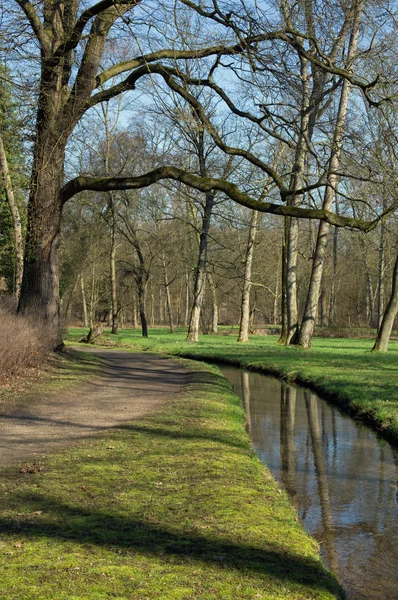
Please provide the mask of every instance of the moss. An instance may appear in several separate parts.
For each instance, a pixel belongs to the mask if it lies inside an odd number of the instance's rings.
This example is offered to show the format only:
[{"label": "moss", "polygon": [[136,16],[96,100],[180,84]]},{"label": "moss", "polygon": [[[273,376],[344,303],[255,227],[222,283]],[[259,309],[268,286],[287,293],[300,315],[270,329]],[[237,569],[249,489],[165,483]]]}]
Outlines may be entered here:
[{"label": "moss", "polygon": [[0,512],[1,542],[0,593],[9,600],[58,599],[187,599],[328,599],[339,597],[341,591],[335,579],[322,565],[313,539],[304,532],[287,497],[253,454],[243,426],[243,409],[216,367],[190,364],[193,379],[186,393],[149,417],[115,428],[95,439],[43,459],[44,470],[34,474],[22,474],[11,467],[2,473]]}]

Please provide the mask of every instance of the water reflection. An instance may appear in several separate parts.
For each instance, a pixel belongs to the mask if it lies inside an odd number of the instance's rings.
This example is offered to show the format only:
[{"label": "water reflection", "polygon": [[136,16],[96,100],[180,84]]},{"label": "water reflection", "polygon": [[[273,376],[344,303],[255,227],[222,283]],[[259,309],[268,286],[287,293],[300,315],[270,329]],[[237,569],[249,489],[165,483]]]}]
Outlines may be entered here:
[{"label": "water reflection", "polygon": [[319,541],[322,555],[329,567],[337,573],[347,592],[347,597],[353,600],[398,600],[398,451],[383,440],[379,440],[373,432],[357,423],[307,390],[286,385],[273,378],[222,367],[223,374],[229,379],[236,393],[242,397],[246,411],[248,427],[255,450],[289,494],[306,529]]}]

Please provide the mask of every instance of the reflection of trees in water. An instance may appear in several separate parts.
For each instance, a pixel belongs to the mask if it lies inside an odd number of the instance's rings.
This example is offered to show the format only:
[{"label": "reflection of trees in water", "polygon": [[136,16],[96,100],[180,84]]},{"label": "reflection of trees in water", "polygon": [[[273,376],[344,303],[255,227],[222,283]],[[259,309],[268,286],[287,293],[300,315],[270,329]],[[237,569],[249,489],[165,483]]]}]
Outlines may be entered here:
[{"label": "reflection of trees in water", "polygon": [[249,373],[247,372],[241,371],[241,382],[242,396],[246,417],[247,427],[250,434],[251,431],[251,417],[250,394],[250,390]]},{"label": "reflection of trees in water", "polygon": [[281,414],[280,423],[281,463],[281,472],[282,482],[286,490],[293,500],[297,492],[296,481],[296,463],[295,440],[294,436],[295,428],[296,388],[288,387],[282,384],[280,396],[280,410]]},{"label": "reflection of trees in water", "polygon": [[313,453],[315,469],[317,476],[318,490],[321,507],[322,516],[322,520],[324,531],[323,536],[327,559],[329,566],[334,572],[338,573],[338,557],[335,542],[335,535],[333,532],[333,523],[328,482],[324,459],[318,411],[318,398],[309,392],[305,392],[305,401]]},{"label": "reflection of trees in water", "polygon": [[[342,577],[355,599],[372,598],[398,598],[396,591],[398,546],[397,524],[398,496],[398,450],[393,449],[385,442],[377,442],[368,430],[357,426],[347,417],[341,415],[314,395],[299,388],[291,388],[280,382],[254,374],[232,372],[227,374],[235,390],[243,399],[252,439],[265,462],[272,467],[277,475],[280,467],[280,479],[303,519],[308,519],[310,530],[320,541],[330,568]],[[317,492],[315,499],[312,485],[315,469]]]}]

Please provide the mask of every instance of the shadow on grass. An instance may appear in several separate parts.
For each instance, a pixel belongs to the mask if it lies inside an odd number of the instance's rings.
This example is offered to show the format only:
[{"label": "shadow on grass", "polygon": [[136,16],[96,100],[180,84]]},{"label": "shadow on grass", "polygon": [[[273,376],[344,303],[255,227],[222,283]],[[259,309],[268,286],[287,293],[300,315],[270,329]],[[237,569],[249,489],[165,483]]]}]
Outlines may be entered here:
[{"label": "shadow on grass", "polygon": [[338,593],[339,588],[334,577],[323,569],[319,562],[290,553],[274,544],[270,544],[265,549],[245,543],[232,543],[194,532],[181,533],[157,524],[153,524],[140,520],[130,519],[120,515],[70,506],[37,493],[16,494],[15,501],[35,511],[42,510],[45,516],[39,523],[29,518],[0,519],[0,534],[22,534],[28,538],[51,538],[61,541],[74,541],[85,544],[91,544],[107,548],[142,552],[147,555],[155,555],[165,557],[177,557],[182,560],[218,564],[225,568],[267,575],[279,581],[310,585],[317,589]]}]

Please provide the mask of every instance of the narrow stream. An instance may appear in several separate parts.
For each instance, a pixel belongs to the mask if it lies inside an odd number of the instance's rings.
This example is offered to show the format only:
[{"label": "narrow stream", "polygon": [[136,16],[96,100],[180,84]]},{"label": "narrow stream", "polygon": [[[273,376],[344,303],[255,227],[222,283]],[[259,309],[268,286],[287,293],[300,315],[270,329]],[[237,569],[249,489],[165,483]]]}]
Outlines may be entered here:
[{"label": "narrow stream", "polygon": [[398,450],[379,438],[368,428],[356,422],[306,389],[288,385],[272,377],[221,367],[222,374],[230,381],[236,394],[243,399],[253,446],[258,456],[270,469],[277,480],[287,491],[306,530],[314,536],[320,544],[321,554],[328,567],[337,574],[346,591],[348,600],[398,600]]}]

